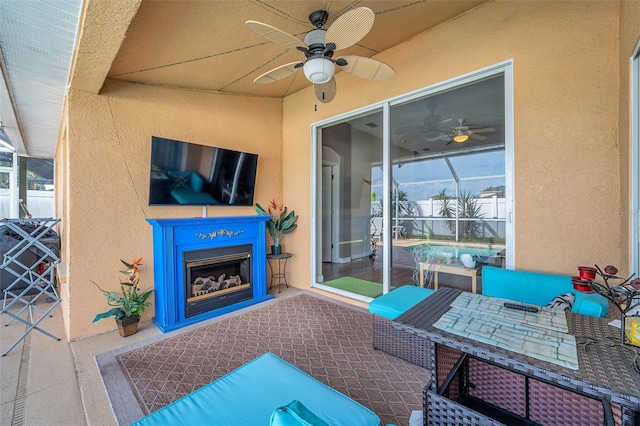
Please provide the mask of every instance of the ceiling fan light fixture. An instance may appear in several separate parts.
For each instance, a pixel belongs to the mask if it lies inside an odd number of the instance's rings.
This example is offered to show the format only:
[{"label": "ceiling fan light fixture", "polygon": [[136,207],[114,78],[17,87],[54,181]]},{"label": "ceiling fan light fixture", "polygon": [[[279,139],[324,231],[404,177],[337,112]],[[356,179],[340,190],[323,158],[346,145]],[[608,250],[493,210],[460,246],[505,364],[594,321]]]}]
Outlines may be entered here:
[{"label": "ceiling fan light fixture", "polygon": [[462,143],[468,140],[469,138],[469,136],[465,134],[458,134],[453,137],[453,140],[458,143]]},{"label": "ceiling fan light fixture", "polygon": [[335,67],[332,61],[323,57],[316,58],[310,58],[304,63],[303,70],[306,77],[309,81],[315,84],[322,84],[328,82],[333,78],[335,71]]}]

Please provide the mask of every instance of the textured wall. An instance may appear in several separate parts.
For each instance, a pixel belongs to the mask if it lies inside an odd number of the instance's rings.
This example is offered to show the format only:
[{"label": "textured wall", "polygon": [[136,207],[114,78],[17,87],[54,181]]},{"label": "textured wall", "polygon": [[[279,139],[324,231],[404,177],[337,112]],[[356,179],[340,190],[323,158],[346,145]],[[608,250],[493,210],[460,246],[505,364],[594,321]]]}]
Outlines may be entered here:
[{"label": "textured wall", "polygon": [[[72,90],[69,96],[69,119],[68,166],[66,173],[70,186],[64,239],[68,246],[68,276],[63,293],[68,294],[67,313],[70,339],[114,329],[116,324],[108,319],[91,324],[94,314],[108,310],[105,299],[91,281],[99,283],[102,287],[117,291],[122,269],[119,259],[130,260],[142,255],[146,261],[141,276],[142,287],[153,286],[152,232],[146,218],[202,217],[202,206],[148,207],[151,135],[255,153],[259,155],[256,194],[257,202],[280,196],[281,180],[281,103],[280,99],[225,96],[112,82],[107,84],[99,96]],[[208,216],[256,215],[253,207],[208,207]],[[153,317],[153,309],[148,309],[143,320]]]},{"label": "textured wall", "polygon": [[[287,251],[294,253],[287,271],[289,282],[300,289],[310,287],[311,161],[309,124],[513,58],[514,70],[516,268],[573,274],[577,265],[614,263],[625,269],[627,218],[609,212],[623,211],[628,203],[628,133],[618,132],[618,124],[628,126],[628,102],[621,99],[630,47],[639,36],[640,11],[637,2],[495,2],[485,5],[376,56],[396,68],[397,75],[392,81],[368,82],[340,72],[337,76],[338,93],[333,103],[317,105],[311,88],[294,94],[283,100],[225,96],[109,82],[99,95],[70,90],[67,141],[58,147],[58,167],[65,167],[58,184],[67,185],[64,202],[63,252],[68,253],[68,278],[62,289],[69,338],[76,338],[114,329],[112,321],[90,324],[94,315],[107,307],[91,280],[117,288],[119,259],[145,256],[142,283],[152,284],[151,229],[145,217],[185,217],[202,215],[199,207],[148,207],[147,202],[150,137],[154,135],[256,152],[260,155],[256,201],[262,204],[275,197],[300,214],[298,229],[282,241]],[[209,208],[209,215],[253,215],[253,208]],[[554,211],[537,208],[542,202],[558,206]],[[619,8],[625,12],[619,28]]]},{"label": "textured wall", "polygon": [[[631,149],[630,96],[630,62],[634,49],[640,41],[640,1],[622,1],[620,5],[620,21],[619,70],[620,88],[619,111],[619,127],[621,206],[621,210],[613,212],[620,217],[621,235],[620,245],[623,249],[631,245],[630,235],[631,223],[633,213],[631,209],[631,181],[630,177],[632,160]],[[630,253],[624,250],[622,254],[621,265],[625,266],[631,263]],[[636,185],[640,185],[637,181]]]},{"label": "textured wall", "polygon": [[[344,73],[337,74],[338,94],[331,104],[319,104],[315,112],[313,94],[309,89],[287,97],[284,103],[284,199],[302,213],[299,231],[287,237],[287,244],[294,244],[296,254],[290,270],[294,286],[305,286],[310,279],[309,263],[310,175],[299,163],[311,156],[308,140],[310,123],[427,86],[506,60],[513,59],[514,81],[515,160],[515,268],[570,274],[576,272],[576,265],[606,264],[611,263],[621,265],[625,249],[620,245],[622,228],[619,217],[607,211],[620,209],[620,182],[629,176],[621,177],[617,121],[624,112],[619,113],[618,2],[491,2],[375,57],[395,67],[397,74],[393,80],[382,82],[363,81]],[[554,210],[540,209],[539,205],[556,205]]]}]

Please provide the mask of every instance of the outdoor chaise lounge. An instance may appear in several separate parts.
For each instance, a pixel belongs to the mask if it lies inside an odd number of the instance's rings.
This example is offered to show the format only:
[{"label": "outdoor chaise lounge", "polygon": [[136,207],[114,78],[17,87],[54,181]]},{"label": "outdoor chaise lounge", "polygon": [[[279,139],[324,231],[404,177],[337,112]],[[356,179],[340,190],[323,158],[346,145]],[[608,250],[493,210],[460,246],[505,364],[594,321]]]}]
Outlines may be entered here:
[{"label": "outdoor chaise lounge", "polygon": [[134,424],[138,426],[159,425],[202,425],[206,424],[225,425],[269,425],[272,414],[280,408],[286,406],[294,401],[298,401],[320,420],[333,426],[345,425],[380,426],[380,420],[375,413],[343,394],[313,378],[293,365],[268,352],[260,356],[207,385],[143,418]]}]

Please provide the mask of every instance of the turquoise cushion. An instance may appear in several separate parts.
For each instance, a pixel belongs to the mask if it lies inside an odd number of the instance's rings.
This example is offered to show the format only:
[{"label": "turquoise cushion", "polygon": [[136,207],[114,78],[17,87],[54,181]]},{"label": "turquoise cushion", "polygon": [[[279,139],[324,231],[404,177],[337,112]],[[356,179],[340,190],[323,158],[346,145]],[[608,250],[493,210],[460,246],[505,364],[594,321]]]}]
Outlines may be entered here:
[{"label": "turquoise cushion", "polygon": [[511,270],[486,266],[482,268],[482,292],[484,295],[514,300],[522,302],[534,304],[540,306],[544,306],[555,297],[567,292],[572,292],[573,288],[570,276],[515,270]]},{"label": "turquoise cushion", "polygon": [[545,307],[554,297],[570,292],[576,296],[571,312],[599,317],[605,317],[608,310],[608,303],[605,297],[595,294],[584,293],[574,290],[570,276],[537,272],[504,269],[488,266],[484,266],[482,270],[482,295],[503,298]]},{"label": "turquoise cushion", "polygon": [[369,303],[368,308],[371,313],[391,319],[394,319],[432,294],[434,290],[424,288],[411,285],[404,285],[383,295],[378,297]]},{"label": "turquoise cushion", "polygon": [[300,402],[294,399],[290,404],[278,408],[272,413],[269,426],[330,426],[325,422],[319,418]]},{"label": "turquoise cushion", "polygon": [[135,422],[134,425],[165,425],[169,426],[186,425],[214,425],[218,426],[261,425],[269,425],[272,413],[278,408],[297,400],[323,421],[333,426],[380,426],[380,419],[372,411],[345,395],[315,379],[272,353],[265,353],[213,382]]},{"label": "turquoise cushion", "polygon": [[203,204],[214,205],[218,203],[212,196],[205,192],[195,192],[190,188],[171,188],[170,192],[173,197],[177,201],[181,204]]},{"label": "turquoise cushion", "polygon": [[203,187],[204,181],[205,180],[196,173],[194,171],[191,175],[190,180],[190,185],[192,189],[196,192],[201,192]]}]

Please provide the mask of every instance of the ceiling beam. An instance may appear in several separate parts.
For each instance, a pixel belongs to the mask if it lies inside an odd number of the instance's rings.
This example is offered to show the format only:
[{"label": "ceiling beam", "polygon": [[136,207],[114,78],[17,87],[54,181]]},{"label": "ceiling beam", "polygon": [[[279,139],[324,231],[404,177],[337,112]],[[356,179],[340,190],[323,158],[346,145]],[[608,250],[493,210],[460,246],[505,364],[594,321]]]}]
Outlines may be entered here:
[{"label": "ceiling beam", "polygon": [[7,74],[4,58],[0,48],[0,69],[2,76],[0,80],[0,119],[11,142],[17,154],[21,156],[27,156],[28,154],[24,141],[22,130],[13,95]]},{"label": "ceiling beam", "polygon": [[125,38],[127,30],[137,12],[142,0],[86,0],[81,18],[80,31],[78,37],[77,48],[74,54],[70,76],[69,86],[74,89],[95,94],[99,93],[114,60]]}]

